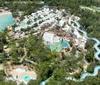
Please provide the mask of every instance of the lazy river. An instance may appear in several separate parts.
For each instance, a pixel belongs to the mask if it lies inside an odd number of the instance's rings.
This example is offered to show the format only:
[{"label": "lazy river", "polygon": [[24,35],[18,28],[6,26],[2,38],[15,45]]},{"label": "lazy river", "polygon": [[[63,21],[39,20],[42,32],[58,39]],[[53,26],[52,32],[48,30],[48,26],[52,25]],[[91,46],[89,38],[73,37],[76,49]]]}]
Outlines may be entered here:
[{"label": "lazy river", "polygon": [[[94,55],[97,60],[99,61],[100,60],[99,56],[100,52],[100,50],[98,46],[100,45],[100,41],[98,39],[94,38],[90,38],[87,36],[87,32],[84,31],[80,29],[81,25],[76,21],[71,21],[73,22],[77,25],[75,27],[73,24],[74,28],[75,28],[80,32],[82,32],[84,36],[85,37],[90,40],[96,41],[95,42],[95,43],[93,47],[96,49],[95,55]],[[82,74],[81,73],[80,79],[77,79],[70,76],[71,77],[67,77],[64,79],[68,80],[72,80],[76,82],[80,82],[84,80],[87,76],[94,76],[98,75],[98,71],[100,70],[100,65],[96,65],[98,66],[95,66],[94,71],[93,73],[86,72]],[[49,78],[46,80],[41,82],[40,85],[44,85],[51,79]]]},{"label": "lazy river", "polygon": [[[90,40],[92,40],[96,42],[94,45],[94,47],[96,50],[95,55],[94,55],[97,60],[99,61],[100,60],[99,56],[100,52],[100,50],[98,46],[99,44],[100,46],[100,41],[98,39],[94,38],[90,38],[87,36],[87,32],[84,31],[80,29],[81,26],[80,25],[77,21],[73,21],[76,25],[76,29],[81,32],[83,33],[84,37],[85,37]],[[76,79],[71,77],[68,77],[65,79],[69,80],[78,81],[82,81],[88,76],[94,76],[98,75],[98,72],[100,68],[100,65],[96,65],[98,66],[95,66],[94,71],[93,73],[89,73],[89,72],[84,73],[81,75],[79,80]],[[74,27],[75,27],[75,26],[74,25]]]}]

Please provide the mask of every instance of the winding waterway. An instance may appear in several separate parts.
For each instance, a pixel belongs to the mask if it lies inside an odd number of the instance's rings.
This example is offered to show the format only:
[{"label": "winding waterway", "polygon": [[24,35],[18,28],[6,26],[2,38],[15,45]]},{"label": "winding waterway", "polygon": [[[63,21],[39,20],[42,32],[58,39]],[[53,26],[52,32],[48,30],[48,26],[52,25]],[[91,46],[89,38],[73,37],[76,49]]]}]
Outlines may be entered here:
[{"label": "winding waterway", "polygon": [[[76,25],[76,29],[81,32],[83,33],[84,37],[88,38],[87,39],[95,41],[95,43],[93,47],[96,49],[95,55],[94,55],[97,60],[99,61],[100,60],[99,56],[100,52],[100,50],[98,46],[100,45],[100,41],[98,39],[94,38],[90,38],[87,36],[87,32],[84,31],[80,29],[81,26],[80,25],[77,21],[73,21]],[[98,66],[95,66],[94,71],[93,73],[89,73],[89,72],[84,73],[81,75],[79,80],[76,79],[71,77],[68,77],[65,79],[69,80],[78,81],[82,81],[88,76],[94,76],[98,75],[98,72],[100,68],[100,65],[96,65]]]}]

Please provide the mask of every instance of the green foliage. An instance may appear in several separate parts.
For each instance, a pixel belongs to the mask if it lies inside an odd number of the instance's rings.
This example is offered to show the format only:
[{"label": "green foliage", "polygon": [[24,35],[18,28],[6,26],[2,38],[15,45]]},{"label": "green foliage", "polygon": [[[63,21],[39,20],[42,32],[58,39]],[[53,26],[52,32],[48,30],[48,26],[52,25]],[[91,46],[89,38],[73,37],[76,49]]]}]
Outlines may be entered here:
[{"label": "green foliage", "polygon": [[56,69],[55,69],[53,73],[53,76],[54,80],[61,81],[66,77],[66,72],[62,69],[58,69],[60,68]]},{"label": "green foliage", "polygon": [[93,48],[91,49],[90,47],[88,50],[85,58],[87,58],[85,59],[89,61],[87,62],[93,62],[94,56],[94,52],[95,52]]},{"label": "green foliage", "polygon": [[[87,31],[89,36],[98,38],[100,41],[100,36],[99,38],[100,34],[99,31],[100,31],[99,27],[100,25],[99,21],[100,23],[100,13],[92,13],[94,12],[83,10],[85,11],[80,10],[81,18],[81,19],[80,23],[86,27],[86,31]],[[90,16],[91,16],[91,17],[90,18]]]},{"label": "green foliage", "polygon": [[3,79],[3,81],[0,81],[0,85],[17,85],[16,82],[12,81],[7,81],[6,83]]},{"label": "green foliage", "polygon": [[0,80],[1,82],[4,78],[5,74],[3,70],[1,70],[0,73]]},{"label": "green foliage", "polygon": [[55,80],[49,80],[51,81],[45,84],[47,85],[57,85],[59,83]]},{"label": "green foliage", "polygon": [[[33,36],[35,35],[31,35],[27,38],[29,39],[17,40],[11,40],[11,42],[7,45],[11,48],[10,55],[11,56],[9,56],[15,64],[19,64],[19,58],[21,58],[24,54],[23,47],[25,47],[27,51],[27,55],[28,59],[37,63],[39,64],[36,67],[37,76],[37,80],[35,81],[31,80],[28,84],[29,85],[39,85],[41,81],[45,80],[50,77],[53,76],[53,80],[52,78],[46,85],[100,85],[100,76],[96,77],[87,77],[84,82],[80,82],[68,81],[64,80],[65,77],[67,72],[73,72],[74,70],[75,69],[80,68],[81,70],[81,64],[78,63],[82,61],[82,58],[76,58],[74,55],[76,51],[77,50],[73,49],[70,57],[63,54],[62,53],[62,57],[61,57],[54,51],[51,52],[49,48],[45,46],[44,46],[41,36],[39,35]],[[60,9],[61,8],[65,8],[68,12],[70,9],[70,13],[73,14],[77,15],[81,17],[80,23],[84,26],[85,24],[86,32],[87,30],[89,36],[92,36],[97,38],[100,39],[100,17],[100,13],[94,13],[90,11],[84,10],[82,10],[78,7],[81,5],[92,6],[90,5],[100,6],[100,4],[97,2],[100,2],[99,0],[57,0],[44,0],[44,2],[49,4],[50,6],[54,6]],[[35,11],[42,6],[33,2],[32,3],[28,2],[23,3],[23,0],[19,0],[22,1],[19,3],[18,1],[14,0],[13,1],[9,0],[2,0],[4,1],[0,1],[0,6],[6,7],[4,6],[10,7],[11,11],[15,13],[14,15],[15,17],[17,16],[16,12],[20,10],[24,12],[23,17],[22,15],[21,20],[25,19],[24,18],[24,15],[28,15]],[[89,62],[93,62],[94,49],[92,48],[91,50],[91,48],[93,44],[94,43],[88,42],[86,47],[88,50],[86,57],[86,58]],[[4,73],[0,71],[0,85],[16,85],[16,83],[11,81],[7,82],[4,83],[3,79]],[[6,44],[5,35],[5,34],[0,32],[0,51],[4,50],[3,49],[3,45]],[[89,72],[93,72],[93,67],[94,69],[95,64],[91,64],[89,68],[88,69]],[[18,42],[20,43],[20,47],[16,47],[14,43]],[[0,55],[0,57],[3,61],[4,58],[4,55]],[[79,74],[74,75],[74,76],[79,78]],[[34,26],[35,27],[39,26],[38,25],[37,22]],[[26,31],[30,30],[30,28],[27,28]],[[7,1],[11,1],[7,3],[4,2]],[[72,42],[69,43],[72,45]],[[6,64],[5,60],[4,63]],[[29,21],[28,23],[30,23]],[[39,23],[41,23],[40,21]],[[62,81],[63,80],[65,81]]]},{"label": "green foliage", "polygon": [[0,42],[0,52],[4,51],[3,50],[3,44],[4,43]]},{"label": "green foliage", "polygon": [[39,83],[35,80],[30,80],[28,84],[29,85],[39,85]]},{"label": "green foliage", "polygon": [[48,62],[43,62],[45,63],[40,63],[40,66],[38,68],[39,74],[42,78],[42,80],[46,80],[47,78],[51,76],[53,69]]},{"label": "green foliage", "polygon": [[3,42],[1,43],[6,44],[6,40],[5,33],[4,32],[0,32],[0,42]]},{"label": "green foliage", "polygon": [[88,72],[93,73],[94,69],[96,65],[96,63],[92,63],[87,69]]},{"label": "green foliage", "polygon": [[13,13],[14,11],[14,15],[15,17],[17,13],[15,12],[19,11],[23,11],[24,13],[24,15],[28,15],[40,8],[42,5],[43,4],[39,4],[38,5],[39,1],[29,1],[31,0],[27,1],[17,0],[13,1],[9,0],[9,1],[6,0],[7,3],[4,2],[6,1],[0,1],[0,6],[4,7],[8,7]]}]

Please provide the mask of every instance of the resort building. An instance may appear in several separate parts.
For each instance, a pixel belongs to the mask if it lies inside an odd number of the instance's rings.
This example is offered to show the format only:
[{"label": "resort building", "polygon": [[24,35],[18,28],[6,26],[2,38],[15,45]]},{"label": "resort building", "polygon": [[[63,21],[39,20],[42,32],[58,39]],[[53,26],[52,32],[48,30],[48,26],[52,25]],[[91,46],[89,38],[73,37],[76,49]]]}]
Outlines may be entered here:
[{"label": "resort building", "polygon": [[[66,13],[64,9],[62,10],[52,9],[47,6],[45,7],[44,7],[40,10],[36,11],[38,12],[33,13],[25,18],[21,23],[22,25],[19,26],[15,28],[15,31],[20,30],[23,28],[32,27],[33,27],[34,30],[38,31],[38,33],[42,32],[43,32],[43,36],[44,42],[50,44],[48,45],[53,44],[56,42],[60,42],[58,43],[63,42],[60,40],[66,41],[70,41],[71,38],[74,42],[75,40],[74,44],[80,48],[84,49],[86,41],[87,41],[87,39],[81,35],[77,29],[76,25],[75,27],[74,25],[74,21],[76,21],[80,20],[80,18],[76,16],[72,15],[68,15],[68,13]],[[23,33],[18,33],[18,32],[13,35],[17,38],[21,36],[22,37],[25,36]],[[28,25],[27,22],[30,21],[30,22]],[[37,34],[37,33],[33,33],[33,34]],[[65,12],[66,16],[64,14]],[[53,30],[52,32],[50,31]],[[69,34],[70,36],[67,35]],[[18,36],[19,34],[20,36]]]}]

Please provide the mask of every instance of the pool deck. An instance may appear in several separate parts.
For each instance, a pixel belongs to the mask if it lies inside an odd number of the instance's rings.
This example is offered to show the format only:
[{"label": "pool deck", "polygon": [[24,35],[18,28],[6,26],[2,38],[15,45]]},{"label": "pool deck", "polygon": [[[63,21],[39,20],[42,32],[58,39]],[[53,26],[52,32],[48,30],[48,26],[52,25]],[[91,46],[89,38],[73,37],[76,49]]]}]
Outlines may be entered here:
[{"label": "pool deck", "polygon": [[[26,84],[30,81],[28,80],[32,79],[35,80],[36,78],[36,73],[33,71],[31,71],[19,72],[15,70],[13,70],[13,72],[12,70],[10,74],[14,77],[13,78],[18,81],[23,82]],[[26,75],[30,76],[30,79],[29,78],[26,82],[24,79],[24,76]]]},{"label": "pool deck", "polygon": [[13,14],[9,11],[6,11],[2,9],[0,9],[0,11],[3,11],[1,12],[0,12],[0,16],[7,14]]},{"label": "pool deck", "polygon": [[[23,66],[24,67],[20,66],[15,67],[17,68],[13,68],[10,72],[9,70],[9,75],[11,75],[13,76],[9,78],[10,80],[10,78],[16,81],[17,81],[18,85],[19,84],[22,82],[26,84],[32,79],[32,80],[36,80],[36,78],[37,76],[35,71],[33,70],[29,70],[26,66],[26,68]],[[30,78],[26,80],[23,78],[26,76],[30,76]]]}]

